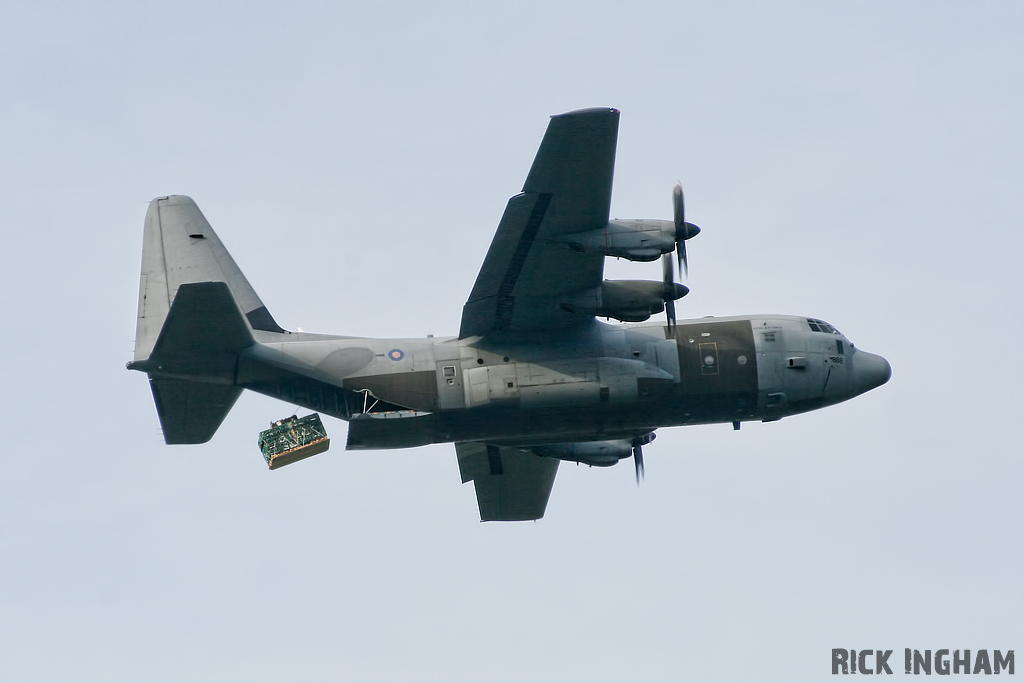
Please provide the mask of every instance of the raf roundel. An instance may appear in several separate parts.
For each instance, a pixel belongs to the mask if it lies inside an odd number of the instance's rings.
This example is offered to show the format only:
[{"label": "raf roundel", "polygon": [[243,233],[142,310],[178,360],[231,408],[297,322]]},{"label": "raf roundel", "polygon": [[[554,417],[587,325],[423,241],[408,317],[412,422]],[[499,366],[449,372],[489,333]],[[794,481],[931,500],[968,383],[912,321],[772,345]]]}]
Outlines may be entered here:
[{"label": "raf roundel", "polygon": [[388,353],[388,357],[392,360],[396,361],[400,360],[404,358],[404,353],[399,349],[393,349]]}]

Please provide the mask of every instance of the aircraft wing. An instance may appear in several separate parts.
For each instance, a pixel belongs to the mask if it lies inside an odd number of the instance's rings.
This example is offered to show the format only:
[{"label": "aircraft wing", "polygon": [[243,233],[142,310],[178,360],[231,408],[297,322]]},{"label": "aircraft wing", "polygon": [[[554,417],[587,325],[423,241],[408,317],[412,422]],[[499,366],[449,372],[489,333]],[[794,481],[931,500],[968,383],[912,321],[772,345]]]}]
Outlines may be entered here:
[{"label": "aircraft wing", "polygon": [[519,331],[563,327],[580,323],[584,318],[573,313],[571,302],[587,296],[602,284],[604,256],[598,253],[573,251],[565,237],[574,233],[602,229],[608,224],[619,114],[615,109],[600,108],[575,111],[552,117],[521,193],[510,198],[463,313],[460,336],[464,338],[494,331]]},{"label": "aircraft wing", "polygon": [[474,481],[481,521],[519,521],[543,518],[560,460],[540,457],[525,449],[472,442],[456,443],[456,450],[463,484]]}]

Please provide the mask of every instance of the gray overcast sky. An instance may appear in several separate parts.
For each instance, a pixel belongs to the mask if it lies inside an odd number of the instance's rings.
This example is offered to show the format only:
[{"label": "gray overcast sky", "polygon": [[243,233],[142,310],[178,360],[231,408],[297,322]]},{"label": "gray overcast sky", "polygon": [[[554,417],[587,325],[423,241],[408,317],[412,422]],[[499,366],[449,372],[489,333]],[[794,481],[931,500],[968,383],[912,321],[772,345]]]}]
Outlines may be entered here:
[{"label": "gray overcast sky", "polygon": [[[903,648],[1024,649],[1022,515],[1020,252],[1024,174],[1024,6],[1016,2],[430,3],[6,3],[0,11],[0,224],[2,235],[0,369],[0,679],[5,681],[572,680],[825,681],[832,647],[894,649],[891,666],[900,675]],[[638,491],[629,462],[609,470],[562,466],[544,521],[480,525],[472,487],[460,485],[453,446],[352,454],[343,451],[345,424],[327,420],[336,448],[309,461],[269,474],[256,447],[256,433],[292,407],[246,393],[209,445],[165,447],[145,377],[123,369],[132,354],[143,219],[150,198],[174,192],[194,197],[276,318],[287,328],[366,336],[451,335],[506,200],[520,189],[550,115],[592,105],[622,110],[613,209],[618,217],[671,217],[670,186],[682,179],[691,218],[705,229],[689,246],[691,295],[678,304],[682,317],[770,312],[822,317],[894,366],[890,384],[843,405],[769,424],[666,429],[646,452],[647,481]],[[658,278],[657,265],[612,263],[609,275]]]}]

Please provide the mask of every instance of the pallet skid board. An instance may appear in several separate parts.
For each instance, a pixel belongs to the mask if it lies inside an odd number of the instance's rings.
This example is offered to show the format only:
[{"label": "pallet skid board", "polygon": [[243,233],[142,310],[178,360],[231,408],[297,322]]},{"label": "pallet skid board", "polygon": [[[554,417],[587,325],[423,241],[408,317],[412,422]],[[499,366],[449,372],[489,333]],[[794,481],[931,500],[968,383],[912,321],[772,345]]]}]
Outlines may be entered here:
[{"label": "pallet skid board", "polygon": [[282,452],[271,457],[268,463],[270,471],[327,451],[329,449],[330,439],[326,437],[305,445]]}]

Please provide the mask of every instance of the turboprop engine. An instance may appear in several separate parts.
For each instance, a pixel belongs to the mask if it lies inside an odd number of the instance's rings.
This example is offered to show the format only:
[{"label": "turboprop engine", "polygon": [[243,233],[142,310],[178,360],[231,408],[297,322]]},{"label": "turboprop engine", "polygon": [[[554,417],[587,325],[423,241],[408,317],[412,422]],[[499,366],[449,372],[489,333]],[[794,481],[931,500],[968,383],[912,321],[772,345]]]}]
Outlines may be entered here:
[{"label": "turboprop engine", "polygon": [[606,467],[616,464],[619,460],[629,457],[633,454],[633,441],[629,439],[614,440],[578,443],[558,444],[532,447],[533,452],[540,456],[601,467]]},{"label": "turboprop engine", "polygon": [[632,261],[648,262],[657,260],[663,254],[672,252],[676,247],[676,227],[673,221],[653,219],[613,220],[603,229],[568,235],[565,240],[571,249],[580,252],[595,252]]},{"label": "turboprop engine", "polygon": [[685,243],[700,233],[700,227],[685,220],[685,204],[681,184],[677,183],[673,188],[673,220],[648,219],[612,220],[602,229],[569,234],[560,239],[572,249],[579,252],[593,252],[634,261],[653,261],[663,256],[663,279],[661,283],[646,281],[604,281],[598,291],[592,293],[596,302],[581,299],[561,302],[561,309],[571,313],[580,313],[611,318],[626,322],[643,322],[655,314],[665,310],[669,327],[676,325],[674,302],[688,293],[688,288],[675,282],[675,267],[670,253],[674,252],[678,268],[685,273],[688,269]]},{"label": "turboprop engine", "polygon": [[601,467],[610,466],[625,458],[633,456],[638,486],[644,474],[642,447],[652,442],[657,436],[651,432],[632,438],[590,442],[545,445],[532,447],[533,452],[540,456]]},{"label": "turboprop engine", "polygon": [[562,309],[568,312],[611,318],[626,322],[642,322],[665,309],[667,301],[674,301],[686,295],[689,291],[687,287],[678,283],[637,280],[604,280],[597,292],[597,296],[590,294],[561,304]]},{"label": "turboprop engine", "polygon": [[673,209],[674,217],[672,221],[657,219],[613,219],[604,228],[566,235],[562,239],[572,249],[580,253],[593,252],[633,261],[650,262],[674,251],[682,269],[686,269],[686,255],[685,242],[699,234],[701,230],[698,226],[685,220],[684,198],[681,184],[677,183],[673,188]]}]

